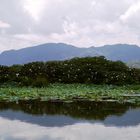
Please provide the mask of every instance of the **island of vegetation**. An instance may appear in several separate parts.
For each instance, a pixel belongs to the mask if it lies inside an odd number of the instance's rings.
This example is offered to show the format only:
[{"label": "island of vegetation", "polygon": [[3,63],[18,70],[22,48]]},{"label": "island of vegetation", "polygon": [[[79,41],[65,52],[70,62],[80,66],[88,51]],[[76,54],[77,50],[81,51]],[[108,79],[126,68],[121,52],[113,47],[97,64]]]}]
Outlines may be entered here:
[{"label": "island of vegetation", "polygon": [[102,56],[98,57],[92,57],[78,58],[74,58],[70,60],[61,61],[39,62],[34,62],[22,65],[4,66],[0,66],[0,101],[4,101],[9,102],[23,100],[38,100],[45,101],[66,102],[79,101],[84,100],[100,102],[120,102],[122,103],[127,102],[136,104],[140,104],[140,69],[132,68],[129,67],[124,63],[120,61],[115,61],[107,60],[105,57]]}]

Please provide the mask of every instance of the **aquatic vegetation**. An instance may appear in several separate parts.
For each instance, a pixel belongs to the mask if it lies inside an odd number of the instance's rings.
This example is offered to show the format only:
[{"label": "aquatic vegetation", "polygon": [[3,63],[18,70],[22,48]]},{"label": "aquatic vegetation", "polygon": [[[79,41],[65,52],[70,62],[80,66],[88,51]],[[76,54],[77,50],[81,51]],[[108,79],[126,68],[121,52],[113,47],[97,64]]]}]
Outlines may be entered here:
[{"label": "aquatic vegetation", "polygon": [[119,86],[109,85],[102,85],[84,84],[51,84],[46,87],[42,88],[23,87],[9,86],[1,86],[0,89],[0,101],[11,101],[28,100],[32,100],[37,99],[43,101],[54,101],[56,102],[61,101],[68,102],[80,100],[87,100],[91,101],[106,102],[104,101],[111,102],[127,102],[140,104],[140,86],[138,85]]}]

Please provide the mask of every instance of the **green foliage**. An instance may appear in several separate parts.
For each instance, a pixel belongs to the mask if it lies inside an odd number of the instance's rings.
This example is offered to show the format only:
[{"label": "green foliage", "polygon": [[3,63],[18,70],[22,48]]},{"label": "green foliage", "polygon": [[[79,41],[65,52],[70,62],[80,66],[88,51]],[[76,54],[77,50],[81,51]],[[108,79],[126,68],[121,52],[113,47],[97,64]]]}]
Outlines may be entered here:
[{"label": "green foliage", "polygon": [[35,99],[43,101],[60,101],[69,102],[77,100],[83,100],[105,102],[129,102],[136,103],[140,104],[140,86],[134,85],[124,86],[104,85],[84,84],[50,84],[46,87],[40,88],[25,87],[7,86],[0,86],[0,101],[8,101],[29,100],[33,100]]},{"label": "green foliage", "polygon": [[19,84],[19,85],[28,86],[35,86],[39,87],[46,86],[50,83],[66,83],[70,84],[75,83],[82,83],[103,84],[112,84],[116,85],[135,84],[140,84],[140,69],[136,69],[127,67],[123,62],[119,61],[115,61],[115,62],[108,60],[105,57],[101,56],[100,57],[96,57],[76,58],[70,60],[62,61],[41,62],[34,62],[23,65],[15,65],[10,67],[4,66],[0,66],[0,83],[2,84],[6,82],[15,82]]},{"label": "green foliage", "polygon": [[0,66],[0,83],[2,84],[6,82],[8,82],[12,79],[13,73],[13,72],[9,67],[5,66]]},{"label": "green foliage", "polygon": [[26,77],[22,77],[18,80],[20,81],[19,84],[21,86],[32,86],[33,80],[32,78],[25,76]]},{"label": "green foliage", "polygon": [[32,86],[35,87],[39,87],[39,88],[48,86],[49,84],[48,80],[45,78],[41,77],[37,77],[32,83]]}]

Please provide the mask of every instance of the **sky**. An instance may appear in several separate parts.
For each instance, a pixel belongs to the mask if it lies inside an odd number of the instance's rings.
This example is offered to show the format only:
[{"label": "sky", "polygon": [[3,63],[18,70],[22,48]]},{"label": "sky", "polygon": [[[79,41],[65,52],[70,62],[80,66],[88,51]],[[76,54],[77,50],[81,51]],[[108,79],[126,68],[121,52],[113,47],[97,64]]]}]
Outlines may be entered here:
[{"label": "sky", "polygon": [[140,45],[140,0],[0,0],[0,52],[11,49],[18,49],[40,44],[50,42],[54,43],[61,42],[74,45],[78,47],[103,46],[101,45],[110,44],[122,43],[135,44]]}]

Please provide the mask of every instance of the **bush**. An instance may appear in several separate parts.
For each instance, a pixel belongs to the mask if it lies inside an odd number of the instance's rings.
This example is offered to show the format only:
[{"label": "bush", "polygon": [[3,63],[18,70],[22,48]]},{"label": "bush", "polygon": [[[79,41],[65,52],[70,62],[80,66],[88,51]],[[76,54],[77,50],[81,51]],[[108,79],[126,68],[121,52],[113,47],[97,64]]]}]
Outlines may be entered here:
[{"label": "bush", "polygon": [[4,66],[0,66],[0,82],[1,84],[9,82],[16,82],[23,86],[45,87],[46,86],[50,83],[65,83],[69,84],[74,83],[83,83],[104,84],[112,84],[117,85],[132,84],[139,84],[140,82],[140,69],[132,69],[128,67],[124,63],[120,61],[116,61],[116,62],[105,59],[105,57],[87,57],[83,58],[76,58],[69,60],[62,61],[40,62],[34,62],[23,65],[17,65],[10,67]]},{"label": "bush", "polygon": [[32,86],[35,87],[45,87],[49,85],[49,83],[47,79],[42,77],[38,77],[32,82]]},{"label": "bush", "polygon": [[33,81],[32,79],[26,76],[27,77],[21,77],[19,81],[20,81],[19,84],[21,86],[31,86],[31,85]]}]

